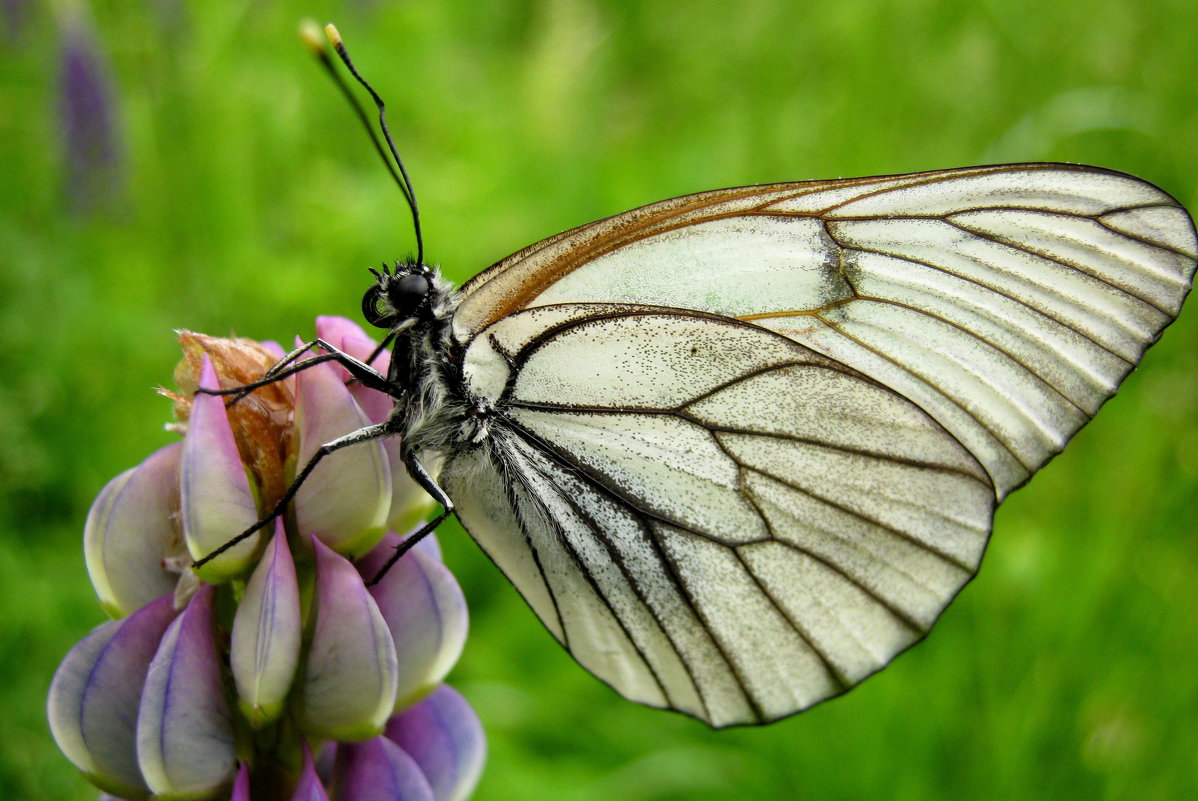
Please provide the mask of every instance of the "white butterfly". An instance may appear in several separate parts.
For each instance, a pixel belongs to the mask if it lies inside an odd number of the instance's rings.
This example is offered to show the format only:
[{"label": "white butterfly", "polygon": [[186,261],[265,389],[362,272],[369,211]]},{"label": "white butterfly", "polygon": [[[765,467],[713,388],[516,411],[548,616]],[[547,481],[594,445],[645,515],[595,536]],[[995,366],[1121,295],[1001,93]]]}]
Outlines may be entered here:
[{"label": "white butterfly", "polygon": [[[1177,312],[1191,286],[1198,251],[1193,222],[1174,198],[1140,179],[1103,169],[1065,164],[1023,164],[720,190],[663,201],[559,234],[496,263],[456,291],[419,258],[378,275],[362,306],[396,350],[387,376],[319,342],[358,379],[397,398],[391,419],[325,446],[327,452],[376,436],[401,435],[408,470],[446,509],[427,531],[453,511],[558,640],[588,670],[632,701],[681,711],[717,726],[774,721],[848,690],[923,637],[979,566],[997,504],[1053,457],[1110,396]],[[444,465],[436,479],[422,466],[434,456]]]}]

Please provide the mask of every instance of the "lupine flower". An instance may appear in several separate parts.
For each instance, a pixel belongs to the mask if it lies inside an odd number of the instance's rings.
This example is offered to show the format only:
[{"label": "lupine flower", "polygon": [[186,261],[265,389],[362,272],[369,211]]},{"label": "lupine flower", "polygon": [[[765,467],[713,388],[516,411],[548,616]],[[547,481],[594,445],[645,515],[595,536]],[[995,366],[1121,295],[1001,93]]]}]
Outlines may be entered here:
[{"label": "lupine flower", "polygon": [[93,32],[80,15],[65,14],[61,25],[58,73],[58,101],[66,194],[72,206],[78,211],[87,211],[119,195],[121,150],[118,138],[117,117],[111,80]]},{"label": "lupine flower", "polygon": [[[320,444],[387,416],[390,399],[353,383],[330,364],[316,365],[228,405],[227,398],[195,392],[196,388],[232,388],[254,380],[283,355],[278,345],[182,333],[183,359],[175,373],[175,429],[184,437],[108,483],[91,508],[84,531],[85,560],[101,606],[112,617],[70,650],[52,682],[48,703],[50,727],[65,756],[110,799],[160,799],[461,801],[471,793],[481,771],[486,746],[479,720],[461,695],[441,683],[463,649],[467,619],[464,599],[432,536],[404,555],[376,585],[365,586],[403,538],[388,526],[415,524],[429,504],[403,471],[393,444],[372,440],[332,454],[312,472],[286,513],[196,571],[190,565],[270,513],[296,473]],[[340,318],[319,318],[318,335],[363,359],[376,347],[357,325]]]}]

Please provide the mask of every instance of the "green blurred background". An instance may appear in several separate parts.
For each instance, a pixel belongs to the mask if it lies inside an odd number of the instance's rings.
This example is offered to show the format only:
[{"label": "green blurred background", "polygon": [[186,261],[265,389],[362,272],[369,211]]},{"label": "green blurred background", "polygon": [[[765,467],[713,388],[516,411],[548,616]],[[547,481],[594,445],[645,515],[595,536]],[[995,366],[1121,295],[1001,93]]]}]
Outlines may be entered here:
[{"label": "green blurred background", "polygon": [[[150,388],[172,375],[175,327],[283,340],[310,333],[317,313],[356,315],[368,267],[412,249],[405,208],[338,96],[295,39],[298,18],[336,20],[359,64],[389,101],[392,123],[420,195],[430,256],[459,282],[508,252],[570,226],[662,198],[715,187],[1024,160],[1073,160],[1125,170],[1162,185],[1192,209],[1198,204],[1198,3],[1183,1],[924,0],[840,3],[569,0],[517,4],[500,0],[186,3],[181,0],[79,4],[5,0],[0,9],[6,35],[0,57],[0,706],[0,797],[82,799],[96,795],[57,752],[44,725],[44,694],[55,666],[71,645],[102,619],[81,563],[80,534],[89,502],[108,479],[172,438],[161,429],[170,409]],[[724,731],[624,702],[569,660],[460,529],[447,527],[441,541],[472,605],[472,637],[452,680],[476,706],[489,732],[490,760],[476,799],[525,799],[1173,799],[1198,797],[1198,310],[1191,307],[1070,450],[1003,506],[982,572],[923,644],[847,696],[770,727]]]}]

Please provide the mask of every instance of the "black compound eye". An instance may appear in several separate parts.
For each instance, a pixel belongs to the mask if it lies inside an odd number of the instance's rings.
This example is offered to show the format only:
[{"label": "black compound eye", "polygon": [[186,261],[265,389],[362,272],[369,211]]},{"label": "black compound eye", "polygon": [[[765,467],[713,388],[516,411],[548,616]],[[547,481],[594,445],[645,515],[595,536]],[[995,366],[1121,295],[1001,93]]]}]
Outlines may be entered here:
[{"label": "black compound eye", "polygon": [[388,289],[389,300],[399,316],[410,316],[424,302],[429,292],[430,286],[428,278],[422,274],[412,273],[403,276],[392,282]]},{"label": "black compound eye", "polygon": [[384,328],[391,328],[395,323],[396,315],[385,313],[379,306],[382,299],[382,288],[377,284],[367,290],[362,299],[362,313],[367,322],[377,327]]}]

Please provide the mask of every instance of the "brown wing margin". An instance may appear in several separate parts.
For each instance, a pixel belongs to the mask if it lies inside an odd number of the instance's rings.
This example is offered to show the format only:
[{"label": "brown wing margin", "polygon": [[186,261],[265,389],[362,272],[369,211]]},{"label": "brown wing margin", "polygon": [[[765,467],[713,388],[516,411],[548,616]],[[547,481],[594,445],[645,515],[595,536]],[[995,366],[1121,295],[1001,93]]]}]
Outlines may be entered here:
[{"label": "brown wing margin", "polygon": [[[842,204],[899,188],[996,173],[1067,171],[1106,174],[1146,183],[1122,172],[1081,165],[1046,162],[971,167],[883,176],[778,183],[712,190],[665,200],[573,228],[518,251],[476,275],[461,287],[462,304],[455,316],[455,335],[463,342],[488,325],[532,303],[545,289],[587,262],[630,243],[675,228],[717,218],[754,215],[770,204],[816,192],[857,187],[863,190],[839,202],[831,203],[824,211],[831,211]],[[717,213],[703,213],[715,206],[723,206]]]}]

